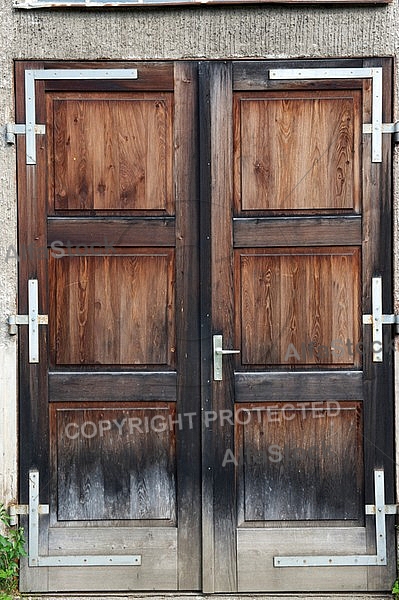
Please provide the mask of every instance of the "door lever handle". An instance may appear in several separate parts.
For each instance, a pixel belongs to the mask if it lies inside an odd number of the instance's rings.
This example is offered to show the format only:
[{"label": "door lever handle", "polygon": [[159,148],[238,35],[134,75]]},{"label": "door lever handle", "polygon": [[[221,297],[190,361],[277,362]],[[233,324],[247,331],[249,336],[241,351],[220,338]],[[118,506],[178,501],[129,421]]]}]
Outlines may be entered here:
[{"label": "door lever handle", "polygon": [[240,350],[232,349],[223,349],[223,335],[213,335],[213,366],[214,368],[213,377],[215,381],[221,381],[223,378],[223,368],[222,361],[223,355],[238,354],[240,353]]}]

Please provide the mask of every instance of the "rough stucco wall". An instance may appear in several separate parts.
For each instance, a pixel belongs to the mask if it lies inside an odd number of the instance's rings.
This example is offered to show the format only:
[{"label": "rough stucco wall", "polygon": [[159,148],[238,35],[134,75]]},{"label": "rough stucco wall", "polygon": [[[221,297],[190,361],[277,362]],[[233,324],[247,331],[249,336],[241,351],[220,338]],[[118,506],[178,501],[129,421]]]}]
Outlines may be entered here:
[{"label": "rough stucco wall", "polygon": [[[387,7],[351,7],[333,8],[260,6],[234,7],[194,7],[159,9],[134,9],[94,11],[25,11],[12,9],[10,0],[0,0],[0,102],[1,126],[8,121],[13,121],[13,59],[106,59],[299,57],[397,56],[399,43],[398,29],[399,11],[397,0]],[[15,340],[9,337],[5,323],[7,316],[15,310],[16,284],[16,262],[4,260],[7,248],[15,242],[16,228],[15,155],[13,148],[6,146],[3,134],[0,140],[0,357],[0,500],[14,498],[16,491],[15,465],[16,399],[15,383],[16,375]],[[395,207],[399,207],[399,191],[395,189]],[[395,181],[399,173],[397,157],[395,163]],[[399,111],[396,106],[395,117],[399,118]],[[396,211],[395,224],[399,224]]]},{"label": "rough stucco wall", "polygon": [[[9,152],[4,140],[4,135],[1,135],[0,144],[0,502],[15,498],[17,490],[16,469],[16,340],[8,335],[6,321],[9,314],[15,311],[16,289],[16,262],[6,260],[7,247],[16,244],[16,208],[15,185],[15,159],[13,151]],[[12,78],[9,68],[10,62],[6,58],[3,46],[0,58],[0,113],[5,122],[13,120],[13,96],[11,92]],[[4,35],[2,31],[0,38]]]},{"label": "rough stucco wall", "polygon": [[8,40],[7,55],[21,58],[78,58],[83,59],[106,58],[180,58],[279,57],[299,57],[394,55],[398,44],[395,28],[399,11],[396,3],[388,7],[358,8],[283,8],[274,6],[176,8],[164,10],[137,8],[106,12],[97,11],[41,12],[12,11],[8,0],[2,13],[2,26],[7,28],[4,39]]}]

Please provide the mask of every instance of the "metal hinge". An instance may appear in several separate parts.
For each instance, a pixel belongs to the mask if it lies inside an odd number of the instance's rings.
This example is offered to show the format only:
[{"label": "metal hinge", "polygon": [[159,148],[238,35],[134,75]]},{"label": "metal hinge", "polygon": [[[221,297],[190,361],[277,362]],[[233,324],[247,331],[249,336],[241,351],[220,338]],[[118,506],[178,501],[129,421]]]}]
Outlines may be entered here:
[{"label": "metal hinge", "polygon": [[39,474],[38,470],[34,469],[29,472],[29,505],[19,505],[12,507],[14,522],[17,514],[25,514],[29,515],[29,530],[28,546],[29,548],[28,559],[30,567],[64,567],[115,566],[141,566],[141,555],[93,555],[43,556],[39,554],[39,514],[49,514],[49,506],[39,504]]},{"label": "metal hinge", "polygon": [[[9,522],[11,526],[16,526],[18,523],[18,515],[29,515],[29,505],[25,505],[11,504],[9,507],[9,512],[10,520]],[[49,505],[39,505],[38,510],[38,514],[49,514]]]},{"label": "metal hinge", "polygon": [[48,325],[48,315],[38,315],[38,282],[35,278],[28,281],[28,315],[10,315],[8,319],[9,335],[17,335],[17,325],[28,325],[29,337],[29,363],[39,363],[39,325]]},{"label": "metal hinge", "polygon": [[372,325],[372,336],[373,358],[373,362],[383,362],[383,336],[382,325],[392,324],[396,324],[396,333],[399,334],[399,315],[391,314],[386,315],[382,314],[382,277],[372,277],[372,314],[367,314],[363,315],[363,324],[368,325]]},{"label": "metal hinge", "polygon": [[[399,143],[399,121],[392,123],[382,123],[381,128],[382,134],[393,134],[393,139],[394,143]],[[363,124],[363,134],[372,134],[372,124]]]},{"label": "metal hinge", "polygon": [[385,505],[384,476],[384,470],[377,468],[374,472],[374,483],[375,505],[365,505],[365,511],[366,515],[375,515],[375,533],[376,555],[337,555],[315,556],[310,555],[298,556],[280,556],[274,557],[274,567],[328,567],[351,566],[383,566],[387,565],[387,551],[386,528],[385,515],[390,514],[396,514],[398,510],[398,504]]},{"label": "metal hinge", "polygon": [[[15,143],[15,135],[19,134],[24,135],[26,134],[26,128],[25,124],[6,123],[5,140],[7,144],[14,145]],[[45,125],[34,125],[34,134],[45,135]]]}]

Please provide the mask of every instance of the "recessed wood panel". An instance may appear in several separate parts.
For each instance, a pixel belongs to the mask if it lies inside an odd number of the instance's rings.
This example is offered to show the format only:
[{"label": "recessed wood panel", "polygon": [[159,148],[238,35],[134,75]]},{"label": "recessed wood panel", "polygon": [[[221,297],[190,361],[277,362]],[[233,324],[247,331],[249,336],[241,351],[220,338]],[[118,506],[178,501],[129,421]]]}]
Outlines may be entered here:
[{"label": "recessed wood panel", "polygon": [[305,248],[269,250],[236,251],[237,332],[237,343],[241,346],[241,365],[309,365],[313,364],[328,365],[361,365],[360,326],[361,313],[359,284],[360,276],[360,256],[357,248]]},{"label": "recessed wood panel", "polygon": [[175,436],[173,423],[175,413],[174,404],[159,403],[149,407],[121,408],[53,408],[56,434],[54,438],[57,470],[57,503],[59,520],[116,519],[156,519],[173,520],[175,516]]},{"label": "recessed wood panel", "polygon": [[351,95],[343,93],[304,93],[295,97],[275,94],[268,97],[254,94],[250,97],[240,94],[235,97],[235,192],[237,208],[244,211],[283,210],[359,209],[359,178],[358,135],[357,131],[360,121],[359,97],[355,91]]},{"label": "recessed wood panel", "polygon": [[172,212],[171,170],[172,152],[172,121],[171,94],[148,93],[133,99],[54,99],[54,200],[56,209],[87,210],[159,210]]},{"label": "recessed wood panel", "polygon": [[175,344],[174,337],[174,292],[173,288],[174,256],[172,250],[164,250],[159,253],[153,251],[124,254],[92,256],[88,255],[79,256],[67,255],[62,258],[51,258],[51,286],[50,324],[54,363],[60,365],[79,365],[114,364],[147,366],[156,365],[172,366],[174,362]]},{"label": "recessed wood panel", "polygon": [[363,481],[362,450],[362,412],[360,403],[336,402],[297,403],[278,402],[268,405],[242,405],[236,414],[239,469],[242,473],[241,510],[245,521],[282,520],[358,520],[362,513],[362,489]]}]

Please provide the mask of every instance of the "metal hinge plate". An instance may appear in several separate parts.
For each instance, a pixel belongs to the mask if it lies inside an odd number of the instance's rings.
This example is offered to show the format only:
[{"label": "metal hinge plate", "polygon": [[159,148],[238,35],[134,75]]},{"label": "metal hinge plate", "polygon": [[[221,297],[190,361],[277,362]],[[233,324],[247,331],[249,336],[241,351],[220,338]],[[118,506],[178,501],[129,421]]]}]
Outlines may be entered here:
[{"label": "metal hinge plate", "polygon": [[48,315],[38,315],[38,282],[35,278],[28,281],[28,315],[10,315],[8,319],[9,335],[16,335],[18,325],[28,325],[29,337],[29,363],[39,363],[39,325],[48,325]]},{"label": "metal hinge plate", "polygon": [[382,124],[382,87],[382,67],[376,67],[370,68],[366,67],[362,68],[327,68],[283,69],[273,69],[269,71],[269,78],[275,80],[303,80],[326,79],[371,79],[372,83],[372,122],[370,125],[370,131],[372,135],[372,162],[382,162],[382,135],[383,131]]},{"label": "metal hinge plate", "polygon": [[[21,124],[7,123],[6,125],[5,138],[7,144],[14,145],[15,143],[15,135],[26,135],[26,128],[25,124]],[[34,134],[44,135],[46,130],[44,125],[34,125]]]},{"label": "metal hinge plate", "polygon": [[26,134],[26,164],[36,164],[36,134],[41,134],[45,133],[45,125],[36,125],[36,115],[35,82],[38,80],[93,80],[112,79],[116,80],[135,79],[139,78],[137,69],[43,69],[38,70],[25,70],[25,114],[26,124],[10,124],[6,130],[6,138],[8,143],[13,144],[15,141],[15,133]]},{"label": "metal hinge plate", "polygon": [[382,325],[395,324],[396,326],[396,333],[399,333],[399,315],[391,314],[386,315],[382,314],[382,277],[372,277],[372,314],[364,314],[362,320],[364,325],[372,325],[372,336],[373,362],[383,362],[383,330]]},{"label": "metal hinge plate", "polygon": [[[382,123],[381,129],[383,134],[393,134],[393,139],[395,143],[399,143],[399,121],[392,123]],[[372,134],[372,124],[363,124],[363,134]]]},{"label": "metal hinge plate", "polygon": [[368,515],[375,515],[375,531],[376,551],[376,555],[336,555],[314,556],[310,555],[296,556],[280,556],[274,557],[274,567],[327,567],[350,566],[383,566],[387,565],[387,550],[386,529],[385,514],[396,514],[398,509],[398,505],[385,505],[384,470],[377,468],[374,472],[374,483],[375,505],[365,505],[365,513]]},{"label": "metal hinge plate", "polygon": [[[9,506],[10,526],[14,526],[18,524],[17,515],[29,515],[29,505],[23,505],[13,504]],[[39,505],[38,510],[38,514],[49,514],[49,505]]]},{"label": "metal hinge plate", "polygon": [[141,555],[75,555],[43,556],[39,554],[39,514],[49,514],[49,506],[39,504],[39,474],[38,470],[34,469],[29,472],[29,505],[15,505],[10,508],[10,513],[16,525],[16,514],[25,514],[29,515],[29,537],[28,542],[29,550],[28,559],[30,567],[74,567],[107,566],[141,566]]}]

